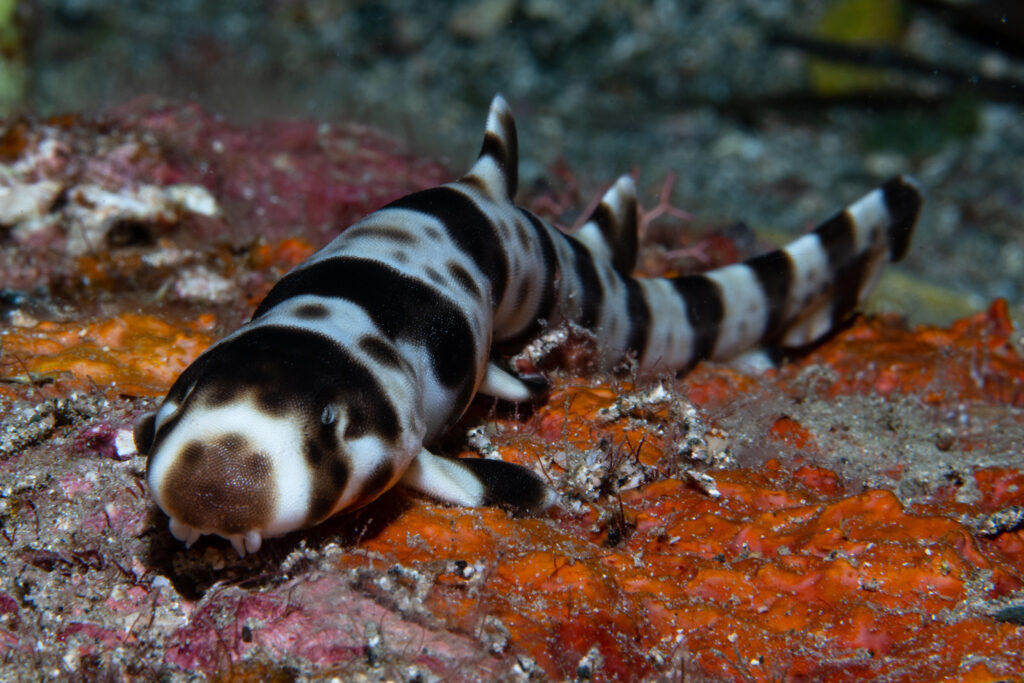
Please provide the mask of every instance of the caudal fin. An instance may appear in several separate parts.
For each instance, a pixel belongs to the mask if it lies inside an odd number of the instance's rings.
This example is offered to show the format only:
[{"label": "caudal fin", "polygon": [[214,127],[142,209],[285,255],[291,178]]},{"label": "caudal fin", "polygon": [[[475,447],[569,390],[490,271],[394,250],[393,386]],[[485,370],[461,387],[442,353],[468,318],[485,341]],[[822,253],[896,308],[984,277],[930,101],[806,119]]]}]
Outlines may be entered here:
[{"label": "caudal fin", "polygon": [[906,252],[921,206],[921,194],[915,181],[905,176],[890,180],[841,211],[812,231],[782,248],[748,260],[700,274],[667,279],[636,280],[644,305],[650,312],[650,331],[643,343],[632,347],[638,351],[643,369],[685,367],[702,359],[726,360],[759,345],[798,347],[815,341],[844,321],[869,294],[886,263],[901,258]]},{"label": "caudal fin", "polygon": [[[778,341],[782,346],[793,347],[813,342],[844,321],[864,300],[873,289],[886,263],[899,260],[906,254],[922,203],[920,188],[912,178],[901,176],[892,179],[839,212],[812,232],[779,250],[790,261],[787,285],[783,285],[779,274],[768,274],[763,262],[753,259],[747,263],[757,271],[773,308],[772,314],[780,329],[769,330],[768,337],[778,332]],[[759,258],[772,262],[779,261],[768,256]]]}]

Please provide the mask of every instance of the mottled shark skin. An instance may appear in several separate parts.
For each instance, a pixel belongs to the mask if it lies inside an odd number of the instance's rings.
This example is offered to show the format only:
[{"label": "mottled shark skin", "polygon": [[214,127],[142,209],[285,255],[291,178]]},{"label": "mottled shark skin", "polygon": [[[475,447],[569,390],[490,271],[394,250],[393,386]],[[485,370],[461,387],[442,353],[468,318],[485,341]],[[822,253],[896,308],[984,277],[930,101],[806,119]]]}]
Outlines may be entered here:
[{"label": "mottled shark skin", "polygon": [[593,332],[605,368],[631,355],[642,373],[684,370],[702,359],[727,359],[760,345],[801,346],[820,338],[849,316],[873,287],[884,264],[904,256],[922,203],[919,189],[908,177],[893,178],[782,249],[699,275],[648,279],[631,277],[637,255],[637,202],[632,178],[619,177],[581,229],[568,235],[512,202],[517,186],[517,140],[513,116],[500,94],[492,101],[481,153],[469,172],[457,181],[403,197],[362,219],[281,279],[258,307],[250,321],[205,351],[177,380],[156,412],[140,418],[134,430],[138,450],[148,455],[146,479],[155,502],[170,518],[171,533],[190,545],[204,533],[228,538],[241,556],[258,551],[263,538],[281,535],[367,504],[398,482],[447,503],[468,506],[498,504],[521,510],[541,510],[557,501],[553,492],[531,470],[498,460],[441,458],[425,448],[457,421],[477,392],[519,403],[534,398],[538,388],[502,368],[501,357],[518,351],[544,331],[571,322]]}]

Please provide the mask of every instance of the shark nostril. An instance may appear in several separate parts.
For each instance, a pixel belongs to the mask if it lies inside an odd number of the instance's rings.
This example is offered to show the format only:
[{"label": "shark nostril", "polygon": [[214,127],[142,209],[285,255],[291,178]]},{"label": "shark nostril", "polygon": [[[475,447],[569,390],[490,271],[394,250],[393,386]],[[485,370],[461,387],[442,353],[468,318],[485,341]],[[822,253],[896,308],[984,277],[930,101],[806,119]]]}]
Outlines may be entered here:
[{"label": "shark nostril", "polygon": [[193,441],[185,445],[175,463],[168,471],[161,485],[162,497],[167,513],[181,522],[204,532],[215,532],[225,535],[235,535],[265,528],[271,521],[275,507],[276,493],[271,462],[265,455],[253,451],[245,439],[237,435],[228,435],[218,439],[205,442]]}]

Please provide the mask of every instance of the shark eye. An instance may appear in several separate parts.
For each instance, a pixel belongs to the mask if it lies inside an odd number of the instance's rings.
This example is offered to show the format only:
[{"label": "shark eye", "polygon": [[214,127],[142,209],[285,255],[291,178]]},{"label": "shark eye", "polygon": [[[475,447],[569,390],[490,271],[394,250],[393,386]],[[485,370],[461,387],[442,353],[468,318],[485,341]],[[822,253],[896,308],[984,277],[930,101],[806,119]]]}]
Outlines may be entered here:
[{"label": "shark eye", "polygon": [[333,424],[337,418],[337,409],[333,404],[329,404],[324,407],[320,417],[322,424],[327,425]]}]

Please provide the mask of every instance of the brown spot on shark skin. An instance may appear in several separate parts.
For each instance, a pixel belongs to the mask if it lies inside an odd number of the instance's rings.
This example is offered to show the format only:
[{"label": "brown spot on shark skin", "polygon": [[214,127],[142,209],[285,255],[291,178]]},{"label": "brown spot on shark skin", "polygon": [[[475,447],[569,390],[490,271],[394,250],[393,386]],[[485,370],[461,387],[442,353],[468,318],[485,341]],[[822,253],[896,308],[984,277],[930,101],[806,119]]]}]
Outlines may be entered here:
[{"label": "brown spot on shark skin", "polygon": [[464,289],[476,297],[480,299],[481,293],[479,288],[472,278],[468,271],[460,264],[457,261],[451,260],[447,263],[447,270],[459,284]]},{"label": "brown spot on shark skin", "polygon": [[319,319],[323,319],[329,316],[329,309],[324,305],[317,303],[305,303],[295,308],[292,312],[297,318],[310,320]]},{"label": "brown spot on shark skin", "polygon": [[394,347],[375,337],[371,336],[363,336],[358,343],[360,348],[368,354],[379,363],[391,367],[398,367],[402,365],[402,359]]}]

